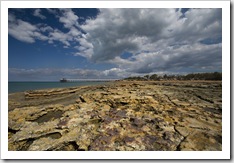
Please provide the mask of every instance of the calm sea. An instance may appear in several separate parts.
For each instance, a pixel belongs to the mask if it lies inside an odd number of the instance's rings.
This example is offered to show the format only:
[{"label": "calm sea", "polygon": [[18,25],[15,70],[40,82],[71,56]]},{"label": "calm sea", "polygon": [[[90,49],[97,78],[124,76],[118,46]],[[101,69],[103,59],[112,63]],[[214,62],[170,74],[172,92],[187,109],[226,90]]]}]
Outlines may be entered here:
[{"label": "calm sea", "polygon": [[87,81],[89,82],[84,81],[81,81],[77,82],[67,82],[63,83],[59,82],[8,82],[8,93],[23,92],[23,91],[32,90],[44,89],[51,88],[59,88],[72,87],[79,86],[92,85],[96,85],[106,83],[104,82],[95,82]]}]

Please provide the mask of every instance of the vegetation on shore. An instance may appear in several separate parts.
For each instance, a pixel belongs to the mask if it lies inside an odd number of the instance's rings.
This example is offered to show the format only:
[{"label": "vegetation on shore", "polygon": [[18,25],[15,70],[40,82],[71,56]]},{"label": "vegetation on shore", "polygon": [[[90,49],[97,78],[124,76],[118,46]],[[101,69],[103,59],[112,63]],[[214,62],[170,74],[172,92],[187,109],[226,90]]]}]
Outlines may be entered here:
[{"label": "vegetation on shore", "polygon": [[142,81],[151,80],[155,81],[160,80],[222,80],[222,73],[218,72],[215,72],[211,73],[193,73],[185,75],[168,75],[166,74],[162,75],[154,74],[150,75],[146,75],[142,77],[140,76],[135,76],[126,78],[123,80],[135,80]]}]

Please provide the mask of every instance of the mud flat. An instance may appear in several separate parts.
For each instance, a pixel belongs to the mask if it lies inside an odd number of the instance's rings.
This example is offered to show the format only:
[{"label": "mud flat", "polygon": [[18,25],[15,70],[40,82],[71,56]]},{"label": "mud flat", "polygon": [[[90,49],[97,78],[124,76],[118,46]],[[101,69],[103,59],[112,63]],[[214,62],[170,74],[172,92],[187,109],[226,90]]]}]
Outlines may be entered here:
[{"label": "mud flat", "polygon": [[23,92],[21,93],[9,94],[8,131],[8,149],[11,151],[70,151],[80,151],[84,150],[99,151],[179,151],[183,150],[202,151],[206,150],[213,151],[218,151],[222,150],[222,82],[213,81],[119,81],[96,86],[91,86]]}]

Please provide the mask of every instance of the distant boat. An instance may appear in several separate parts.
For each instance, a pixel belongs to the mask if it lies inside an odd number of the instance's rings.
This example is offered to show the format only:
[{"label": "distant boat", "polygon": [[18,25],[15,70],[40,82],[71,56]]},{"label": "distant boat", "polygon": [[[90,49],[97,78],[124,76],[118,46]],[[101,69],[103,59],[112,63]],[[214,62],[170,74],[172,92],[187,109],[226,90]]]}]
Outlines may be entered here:
[{"label": "distant boat", "polygon": [[60,78],[60,82],[67,82],[67,79],[66,78],[62,78],[61,80]]}]

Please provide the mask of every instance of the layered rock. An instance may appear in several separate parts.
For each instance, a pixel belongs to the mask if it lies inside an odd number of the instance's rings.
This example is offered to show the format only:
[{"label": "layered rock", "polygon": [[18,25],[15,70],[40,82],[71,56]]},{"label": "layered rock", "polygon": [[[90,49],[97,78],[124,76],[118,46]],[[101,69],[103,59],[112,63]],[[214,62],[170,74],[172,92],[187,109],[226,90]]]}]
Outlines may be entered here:
[{"label": "layered rock", "polygon": [[[221,82],[136,82],[122,82],[115,82],[100,86],[94,86],[64,89],[55,90],[33,91],[25,93],[25,100],[19,101],[15,101],[13,96],[9,96],[9,101],[17,103],[17,107],[9,111],[9,150],[28,150],[32,151],[61,150],[65,151],[80,150],[107,151],[147,151],[151,150],[155,151],[196,150],[222,150],[222,87]],[[37,98],[33,97],[40,97],[40,102],[36,102]],[[69,102],[65,101],[69,98]],[[48,100],[52,101],[50,104]]]}]

